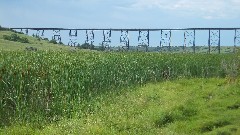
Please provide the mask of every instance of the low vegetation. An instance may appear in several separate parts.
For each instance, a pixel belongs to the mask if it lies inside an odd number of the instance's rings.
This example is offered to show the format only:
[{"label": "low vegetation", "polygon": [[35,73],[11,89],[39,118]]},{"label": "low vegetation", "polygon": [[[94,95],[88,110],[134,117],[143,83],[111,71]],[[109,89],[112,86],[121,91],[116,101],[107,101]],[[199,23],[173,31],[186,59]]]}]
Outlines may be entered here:
[{"label": "low vegetation", "polygon": [[28,39],[25,37],[20,37],[16,34],[11,34],[10,36],[6,35],[3,35],[3,39],[11,41],[19,42],[24,43],[29,43]]},{"label": "low vegetation", "polygon": [[223,135],[227,134],[236,135],[240,134],[240,116],[239,109],[231,109],[228,107],[236,104],[239,100],[240,92],[239,88],[240,84],[238,83],[228,83],[227,79],[212,78],[208,79],[200,78],[202,79],[178,79],[174,81],[166,81],[158,83],[149,83],[144,86],[108,92],[97,96],[86,102],[82,102],[82,106],[72,118],[64,118],[59,121],[48,124],[39,125],[40,122],[31,123],[31,124],[16,123],[11,126],[3,128],[0,133],[5,134],[87,134],[167,134],[202,134]]}]

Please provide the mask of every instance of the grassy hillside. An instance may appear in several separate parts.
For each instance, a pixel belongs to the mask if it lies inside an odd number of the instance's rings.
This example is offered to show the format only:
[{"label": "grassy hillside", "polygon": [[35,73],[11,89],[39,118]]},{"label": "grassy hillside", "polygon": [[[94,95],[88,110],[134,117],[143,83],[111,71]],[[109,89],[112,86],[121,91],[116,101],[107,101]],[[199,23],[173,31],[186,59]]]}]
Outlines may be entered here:
[{"label": "grassy hillside", "polygon": [[139,87],[134,89],[130,89],[122,91],[99,96],[93,100],[88,102],[88,108],[81,110],[79,110],[80,116],[69,119],[64,119],[58,122],[40,128],[33,127],[30,125],[15,125],[1,130],[1,134],[77,134],[128,134],[162,134],[166,135],[177,134],[189,134],[236,135],[240,134],[240,88],[240,83],[232,82],[228,79],[210,78],[212,79],[183,79],[172,81],[168,81],[160,83],[154,83],[148,84],[143,87]]},{"label": "grassy hillside", "polygon": [[0,50],[5,51],[22,51],[26,49],[26,47],[33,47],[38,49],[39,50],[53,50],[57,51],[62,50],[70,50],[71,47],[57,44],[49,43],[49,41],[43,40],[39,40],[36,38],[22,34],[17,34],[20,37],[24,37],[28,39],[29,43],[13,42],[15,41],[4,40],[4,35],[9,36],[13,35],[11,34],[15,34],[17,33],[10,31],[0,31]]}]

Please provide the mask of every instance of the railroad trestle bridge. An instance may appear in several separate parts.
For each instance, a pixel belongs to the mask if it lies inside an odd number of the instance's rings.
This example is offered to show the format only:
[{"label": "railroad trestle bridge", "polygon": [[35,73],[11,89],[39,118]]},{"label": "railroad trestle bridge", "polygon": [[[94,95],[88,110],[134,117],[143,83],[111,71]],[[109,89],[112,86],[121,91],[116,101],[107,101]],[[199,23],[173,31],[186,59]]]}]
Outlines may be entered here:
[{"label": "railroad trestle bridge", "polygon": [[[134,47],[139,50],[149,51],[150,45],[150,38],[151,40],[150,33],[153,32],[159,32],[159,36],[153,40],[157,40],[158,44],[155,48],[155,51],[168,51],[172,52],[173,48],[186,52],[190,52],[195,53],[205,49],[205,53],[221,53],[223,47],[230,49],[228,52],[235,52],[237,47],[240,47],[240,28],[194,28],[172,29],[79,29],[57,28],[9,28],[12,30],[18,31],[23,33],[29,35],[29,31],[32,31],[36,36],[41,38],[45,38],[45,31],[52,31],[52,37],[51,35],[52,40],[56,40],[57,42],[61,42],[63,38],[68,38],[68,45],[72,46],[76,46],[82,41],[78,41],[78,33],[84,33],[84,38],[83,43],[93,44],[96,37],[95,32],[98,31],[102,32],[101,36],[101,44],[105,49],[109,49],[112,41],[112,33],[118,33],[119,42],[120,46],[119,48],[123,50],[131,50],[130,39],[130,32],[134,32],[137,37],[137,43]],[[202,31],[206,32],[205,33],[205,38],[207,34],[207,39],[200,38],[199,40],[203,40],[207,41],[205,47],[201,44],[197,44],[196,41],[197,35],[195,34]],[[173,40],[172,36],[174,32],[181,32],[180,40],[182,40],[182,44],[177,46],[172,44],[174,39]],[[222,45],[221,42],[223,37],[227,38],[230,41],[233,43],[226,45]],[[62,31],[68,32],[68,37],[63,37],[61,34]],[[227,31],[233,34],[227,35],[223,35],[221,34]]]}]

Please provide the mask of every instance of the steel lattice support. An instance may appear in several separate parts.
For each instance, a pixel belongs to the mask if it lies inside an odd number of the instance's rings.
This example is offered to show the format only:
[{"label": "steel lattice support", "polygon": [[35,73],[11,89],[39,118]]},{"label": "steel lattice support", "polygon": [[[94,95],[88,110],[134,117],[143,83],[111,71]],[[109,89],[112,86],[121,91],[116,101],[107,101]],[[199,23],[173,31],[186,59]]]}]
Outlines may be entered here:
[{"label": "steel lattice support", "polygon": [[129,50],[129,37],[128,30],[121,30],[120,42],[121,44],[122,49],[124,49],[125,51],[125,49]]},{"label": "steel lattice support", "polygon": [[72,46],[76,46],[77,44],[77,30],[69,30],[69,40],[68,45]]},{"label": "steel lattice support", "polygon": [[184,32],[184,42],[183,49],[185,52],[188,47],[192,47],[193,52],[195,53],[195,30],[188,30]]},{"label": "steel lattice support", "polygon": [[105,49],[110,49],[111,37],[111,30],[103,30],[103,38],[102,45],[104,48]]},{"label": "steel lattice support", "polygon": [[138,43],[138,50],[139,48],[140,47],[144,47],[146,49],[146,53],[148,51],[149,43],[149,30],[145,31],[139,30]]},{"label": "steel lattice support", "polygon": [[54,40],[59,43],[61,42],[61,39],[60,30],[55,30],[54,28],[53,33],[52,40]]},{"label": "steel lattice support", "polygon": [[168,51],[170,51],[171,45],[171,30],[161,30],[161,34],[160,47],[160,51],[163,51],[165,46],[166,47],[168,48]]},{"label": "steel lattice support", "polygon": [[[210,53],[217,50],[219,54],[220,52],[220,43],[221,35],[220,37],[221,33],[220,30],[210,30],[209,28],[209,35],[208,44],[209,50],[208,48],[208,53]],[[214,46],[218,46],[215,48],[212,47]],[[211,48],[212,48],[214,49],[212,51]]]},{"label": "steel lattice support", "polygon": [[85,43],[87,43],[91,45],[93,45],[94,41],[94,31],[92,30],[86,30],[86,38]]},{"label": "steel lattice support", "polygon": [[236,47],[239,47],[240,45],[240,29],[235,29],[234,43],[234,54],[236,51]]}]

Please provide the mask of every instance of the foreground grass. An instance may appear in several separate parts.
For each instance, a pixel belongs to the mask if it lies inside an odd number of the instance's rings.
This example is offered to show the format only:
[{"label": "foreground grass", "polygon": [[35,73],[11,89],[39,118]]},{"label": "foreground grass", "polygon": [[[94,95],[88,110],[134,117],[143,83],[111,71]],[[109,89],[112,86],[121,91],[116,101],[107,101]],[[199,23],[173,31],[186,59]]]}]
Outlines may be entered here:
[{"label": "foreground grass", "polygon": [[112,92],[131,87],[143,85],[149,82],[159,82],[167,79],[204,77],[208,78],[213,77],[224,77],[229,74],[234,78],[238,72],[238,59],[237,55],[217,54],[203,55],[205,54],[169,54],[147,53],[126,53],[76,52],[53,52],[49,51],[29,52],[12,52],[0,51],[0,112],[0,126],[8,126],[16,122],[36,123],[51,122],[57,121],[66,117],[71,118],[79,109],[79,104],[90,101],[97,95],[105,95],[105,93]]},{"label": "foreground grass", "polygon": [[94,100],[88,102],[88,107],[79,110],[80,116],[69,119],[64,119],[58,122],[38,128],[31,125],[18,125],[16,124],[10,127],[5,128],[1,130],[0,134],[217,134],[221,135],[240,134],[240,92],[240,83],[232,83],[225,79],[211,78],[213,79],[182,79],[174,81],[169,81],[153,84],[146,84],[148,85],[136,89],[126,90],[116,93],[110,93],[96,97]]}]

